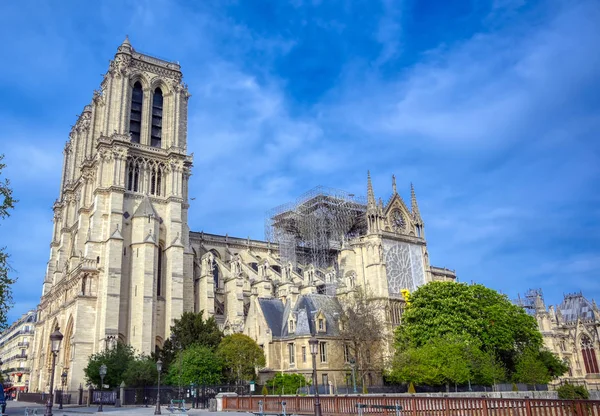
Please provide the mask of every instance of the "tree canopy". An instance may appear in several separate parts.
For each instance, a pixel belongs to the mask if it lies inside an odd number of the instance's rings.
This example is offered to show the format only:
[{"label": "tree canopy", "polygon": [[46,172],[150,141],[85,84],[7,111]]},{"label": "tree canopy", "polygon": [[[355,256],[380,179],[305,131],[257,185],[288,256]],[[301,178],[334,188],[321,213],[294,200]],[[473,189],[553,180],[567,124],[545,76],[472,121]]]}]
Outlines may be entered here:
[{"label": "tree canopy", "polygon": [[170,366],[166,380],[166,384],[179,385],[177,384],[188,385],[194,383],[198,385],[207,384],[218,384],[221,380],[223,368],[223,363],[219,356],[210,348],[206,346],[194,345],[178,353],[176,358]]},{"label": "tree canopy", "polygon": [[196,345],[205,346],[213,350],[217,347],[223,338],[223,334],[213,316],[205,320],[203,316],[203,311],[198,313],[184,312],[180,318],[175,320],[174,325],[171,326],[171,337],[165,341],[163,348],[160,354],[164,366],[167,371],[179,351],[185,350],[189,347]]},{"label": "tree canopy", "polygon": [[217,353],[221,358],[226,367],[230,369],[230,377],[237,382],[255,378],[256,374],[255,372],[256,368],[263,367],[266,363],[264,352],[252,338],[242,334],[234,334],[224,337],[217,349]]},{"label": "tree canopy", "polygon": [[511,303],[507,297],[479,284],[471,285],[448,282],[430,282],[409,295],[410,301],[403,316],[402,324],[396,329],[395,340],[396,354],[391,376],[394,380],[434,385],[455,383],[462,384],[469,381],[487,385],[508,379],[527,382],[534,379],[544,383],[564,373],[566,369],[554,354],[542,349],[542,337],[535,320],[520,307]]},{"label": "tree canopy", "polygon": [[135,358],[134,349],[129,345],[119,342],[114,348],[110,348],[98,353],[91,355],[89,359],[88,364],[84,370],[87,384],[88,383],[99,387],[101,380],[99,373],[100,367],[103,363],[107,368],[107,372],[104,378],[104,384],[108,384],[112,388],[119,386],[124,379],[124,375],[130,364]]},{"label": "tree canopy", "polygon": [[273,394],[297,394],[299,388],[311,385],[311,381],[307,379],[301,374],[278,373],[271,379],[266,382],[266,384]]},{"label": "tree canopy", "polygon": [[158,374],[156,367],[156,362],[151,357],[145,356],[140,356],[130,361],[123,375],[123,380],[127,386],[149,386],[157,384]]},{"label": "tree canopy", "polygon": [[[11,278],[9,274],[12,270],[8,262],[9,257],[5,247],[0,247],[0,330],[5,329],[7,325],[7,316],[8,312],[13,305],[12,290],[11,286],[15,283],[16,279]],[[14,208],[14,204],[19,201],[13,198],[13,191],[10,186],[10,182],[8,178],[1,179],[2,172],[6,165],[2,162],[4,155],[0,154],[0,219],[4,219],[10,216],[10,211]]]}]

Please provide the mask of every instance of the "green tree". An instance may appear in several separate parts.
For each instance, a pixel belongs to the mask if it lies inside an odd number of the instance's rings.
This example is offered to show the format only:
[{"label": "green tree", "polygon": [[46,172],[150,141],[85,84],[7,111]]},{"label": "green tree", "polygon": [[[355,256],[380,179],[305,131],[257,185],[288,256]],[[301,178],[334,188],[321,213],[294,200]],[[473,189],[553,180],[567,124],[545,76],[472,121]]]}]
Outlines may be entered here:
[{"label": "green tree", "polygon": [[542,338],[534,318],[530,316],[521,308],[511,303],[507,297],[481,285],[471,285],[448,282],[431,282],[421,287],[410,295],[411,302],[403,316],[403,323],[396,329],[396,349],[401,350],[423,346],[432,340],[449,335],[463,337],[486,353],[494,355],[498,363],[509,373],[514,372],[516,360],[520,353],[528,348],[540,349],[542,345]]},{"label": "green tree", "polygon": [[179,353],[169,368],[166,380],[166,384],[177,385],[187,385],[194,383],[199,385],[206,384],[218,384],[221,380],[223,369],[223,363],[219,356],[210,348],[206,346],[194,345]]},{"label": "green tree", "polygon": [[151,357],[145,356],[140,356],[130,361],[123,375],[123,380],[128,387],[133,387],[153,385],[157,383],[158,373],[156,367],[156,362]]},{"label": "green tree", "polygon": [[271,379],[266,382],[266,385],[276,394],[297,394],[298,389],[311,384],[303,375],[299,374],[278,373]]},{"label": "green tree", "polygon": [[515,382],[530,384],[547,384],[552,378],[548,369],[540,358],[540,352],[534,349],[528,349],[520,354],[517,360],[515,370],[513,377]]},{"label": "green tree", "polygon": [[543,349],[539,351],[538,357],[544,365],[548,370],[551,379],[556,379],[564,374],[569,371],[569,366],[563,361],[559,359],[557,355],[546,349]]},{"label": "green tree", "polygon": [[231,378],[237,382],[255,378],[255,369],[264,366],[266,362],[263,350],[258,345],[252,338],[242,334],[234,334],[224,337],[217,349],[217,353],[222,359],[224,364],[229,370]]},{"label": "green tree", "polygon": [[[6,247],[0,247],[0,330],[5,329],[7,325],[7,314],[13,304],[12,291],[12,286],[17,280],[12,278],[8,275],[12,270],[8,262],[9,256],[6,251]],[[12,197],[13,190],[10,187],[10,181],[6,178],[2,179],[2,170],[7,166],[2,162],[4,155],[0,154],[0,219],[7,218],[10,214],[10,210],[14,209],[14,204],[18,201]]]},{"label": "green tree", "polygon": [[99,353],[94,354],[89,357],[88,364],[84,370],[87,383],[99,386],[101,381],[99,373],[100,366],[103,364],[107,366],[107,373],[104,379],[104,384],[108,384],[112,388],[120,385],[121,382],[124,381],[124,374],[131,362],[135,360],[135,356],[133,347],[120,342],[113,348],[107,349]]},{"label": "green tree", "polygon": [[194,345],[201,345],[206,346],[214,350],[219,344],[223,338],[223,334],[213,316],[208,319],[203,319],[203,311],[198,313],[184,312],[180,318],[175,320],[174,324],[171,328],[171,336],[164,344],[160,356],[167,371],[178,352]]}]

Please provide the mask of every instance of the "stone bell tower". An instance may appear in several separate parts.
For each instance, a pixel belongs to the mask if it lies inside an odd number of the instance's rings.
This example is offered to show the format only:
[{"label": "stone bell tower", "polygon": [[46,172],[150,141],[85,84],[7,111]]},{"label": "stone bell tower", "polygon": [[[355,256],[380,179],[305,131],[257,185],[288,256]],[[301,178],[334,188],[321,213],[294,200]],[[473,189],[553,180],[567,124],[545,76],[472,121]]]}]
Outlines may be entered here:
[{"label": "stone bell tower", "polygon": [[57,360],[58,378],[63,368],[68,374],[68,389],[74,389],[85,383],[83,371],[89,356],[121,341],[130,344],[140,353],[150,354],[169,337],[171,324],[185,311],[193,309],[192,254],[189,248],[188,209],[188,187],[192,158],[187,153],[187,105],[190,95],[182,81],[181,65],[136,52],[127,38],[119,47],[100,86],[72,129],[64,153],[63,171],[59,196],[54,205],[54,226],[50,257],[38,313],[31,391],[44,390],[49,383],[51,357],[48,336],[57,326],[65,336]]}]

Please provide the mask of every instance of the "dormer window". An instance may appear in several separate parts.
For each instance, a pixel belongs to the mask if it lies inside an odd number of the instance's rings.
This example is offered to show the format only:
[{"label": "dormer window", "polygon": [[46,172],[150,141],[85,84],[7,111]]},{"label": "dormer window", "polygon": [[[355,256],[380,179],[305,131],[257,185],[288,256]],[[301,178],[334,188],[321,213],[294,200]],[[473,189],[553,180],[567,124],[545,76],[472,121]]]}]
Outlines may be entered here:
[{"label": "dormer window", "polygon": [[139,81],[134,84],[132,92],[131,106],[130,115],[130,125],[129,129],[131,137],[131,141],[135,143],[140,143],[141,122],[142,118],[143,90],[141,85]]},{"label": "dormer window", "polygon": [[152,112],[151,139],[151,147],[161,147],[162,135],[162,125],[163,103],[163,94],[161,88],[156,88],[153,95]]},{"label": "dormer window", "polygon": [[289,332],[292,333],[295,331],[294,319],[290,319],[289,324]]}]

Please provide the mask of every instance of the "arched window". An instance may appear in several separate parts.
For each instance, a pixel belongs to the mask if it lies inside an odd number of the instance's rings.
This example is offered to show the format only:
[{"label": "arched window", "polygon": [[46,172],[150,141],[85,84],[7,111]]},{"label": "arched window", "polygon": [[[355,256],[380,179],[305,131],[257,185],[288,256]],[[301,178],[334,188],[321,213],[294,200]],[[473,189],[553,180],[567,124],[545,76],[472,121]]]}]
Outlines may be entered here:
[{"label": "arched window", "polygon": [[158,248],[158,252],[157,279],[157,296],[162,296],[162,291],[163,269],[163,257],[164,249],[162,245],[161,244]]},{"label": "arched window", "polygon": [[219,268],[217,264],[216,260],[213,260],[212,269],[214,284],[215,289],[219,288],[219,279],[220,275]]},{"label": "arched window", "polygon": [[599,373],[599,369],[593,344],[591,340],[587,335],[583,335],[581,339],[581,349],[585,367],[586,373],[590,374],[594,374]]},{"label": "arched window", "polygon": [[142,118],[142,114],[143,92],[140,82],[135,82],[132,92],[131,106],[130,117],[130,127],[131,141],[136,143],[140,143],[141,122]]},{"label": "arched window", "polygon": [[153,95],[152,114],[151,139],[151,146],[156,147],[161,147],[162,133],[162,125],[163,103],[163,96],[162,92],[160,88],[156,88]]},{"label": "arched window", "polygon": [[152,168],[151,173],[151,186],[150,193],[153,195],[161,196],[162,176],[162,168],[159,164],[159,166],[155,167]]},{"label": "arched window", "polygon": [[127,174],[127,190],[136,192],[138,191],[139,183],[140,169],[138,161],[132,158],[128,159]]}]

